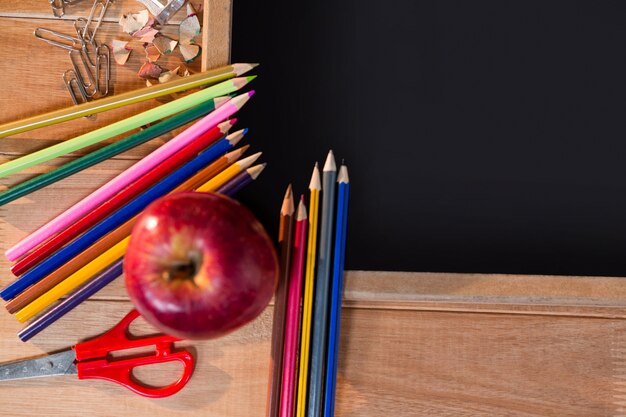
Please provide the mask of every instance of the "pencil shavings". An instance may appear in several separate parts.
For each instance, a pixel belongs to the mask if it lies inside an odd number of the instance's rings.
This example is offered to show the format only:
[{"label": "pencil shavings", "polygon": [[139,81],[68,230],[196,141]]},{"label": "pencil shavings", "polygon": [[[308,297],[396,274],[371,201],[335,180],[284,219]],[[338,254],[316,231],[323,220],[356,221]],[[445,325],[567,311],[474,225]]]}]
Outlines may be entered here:
[{"label": "pencil shavings", "polygon": [[155,38],[153,42],[154,46],[158,49],[161,54],[168,54],[172,52],[179,42],[168,37],[163,35],[160,35]]},{"label": "pencil shavings", "polygon": [[131,34],[131,35],[147,26],[151,19],[151,17],[147,10],[143,10],[137,13],[132,13],[125,15],[120,18],[119,23],[122,27],[122,30],[127,33]]},{"label": "pencil shavings", "polygon": [[152,62],[147,62],[142,65],[139,71],[138,75],[140,78],[147,79],[151,78],[154,79],[158,79],[158,78],[162,72],[162,68]]},{"label": "pencil shavings", "polygon": [[155,62],[160,58],[161,54],[157,47],[155,45],[151,44],[146,44],[145,47],[146,58],[148,59],[148,62]]},{"label": "pencil shavings", "polygon": [[111,45],[111,50],[112,48],[114,58],[117,64],[124,65],[127,61],[133,48],[128,47],[128,42],[120,40],[113,39]]},{"label": "pencil shavings", "polygon": [[157,35],[160,34],[158,30],[150,27],[146,27],[134,33],[133,36],[136,37],[140,38],[141,41],[147,43],[152,43]]},{"label": "pencil shavings", "polygon": [[190,63],[194,61],[194,59],[200,55],[201,49],[198,45],[192,44],[179,44],[179,48],[183,58],[186,63]]},{"label": "pencil shavings", "polygon": [[176,68],[170,71],[163,72],[158,78],[160,83],[163,83],[169,81],[173,79],[181,78],[178,73],[180,67],[176,67]]},{"label": "pencil shavings", "polygon": [[194,41],[195,37],[201,33],[201,27],[197,15],[192,7],[188,2],[187,7],[187,12],[188,16],[180,23],[179,28],[179,43],[188,45],[195,43]]}]

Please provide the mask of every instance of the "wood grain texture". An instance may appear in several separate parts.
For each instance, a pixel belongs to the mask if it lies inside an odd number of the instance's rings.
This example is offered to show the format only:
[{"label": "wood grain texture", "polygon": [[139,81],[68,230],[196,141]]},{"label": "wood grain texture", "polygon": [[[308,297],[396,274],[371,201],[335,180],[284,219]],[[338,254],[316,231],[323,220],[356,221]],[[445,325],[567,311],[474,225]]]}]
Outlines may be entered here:
[{"label": "wood grain texture", "polygon": [[[91,9],[93,2],[92,0],[82,0],[71,6],[65,7],[65,15],[61,18],[55,18],[49,5],[46,1],[34,0],[21,0],[18,8],[15,7],[15,3],[6,1],[0,2],[0,17],[9,17],[36,18],[54,20],[74,20],[78,17],[87,17]],[[135,0],[113,0],[107,11],[104,21],[117,23],[121,15],[129,13],[133,13],[145,8]],[[186,17],[185,8],[181,9],[169,20],[168,24],[178,24]],[[198,14],[202,14],[205,7],[205,0],[191,0],[191,3]]]}]

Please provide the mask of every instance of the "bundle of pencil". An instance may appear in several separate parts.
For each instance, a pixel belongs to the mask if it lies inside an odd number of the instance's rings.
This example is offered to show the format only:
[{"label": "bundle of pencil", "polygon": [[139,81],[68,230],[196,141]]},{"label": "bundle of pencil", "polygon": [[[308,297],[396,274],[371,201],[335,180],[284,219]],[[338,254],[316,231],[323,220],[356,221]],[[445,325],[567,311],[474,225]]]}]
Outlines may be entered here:
[{"label": "bundle of pencil", "polygon": [[177,191],[216,192],[232,196],[256,179],[264,169],[265,164],[253,165],[261,153],[242,158],[249,145],[234,149],[247,132],[247,128],[228,134],[236,119],[230,118],[254,95],[252,91],[232,97],[232,93],[242,88],[255,77],[234,78],[252,69],[255,64],[234,64],[174,82],[113,97],[97,102],[100,106],[81,105],[0,126],[0,136],[21,132],[170,93],[204,85],[209,87],[139,114],[61,143],[0,165],[0,176],[9,175],[31,166],[82,148],[148,123],[161,119],[158,123],[49,172],[0,193],[0,206],[147,141],[190,123],[194,123],[150,154],[20,241],[6,252],[6,257],[15,262],[10,271],[18,278],[0,291],[0,297],[7,301],[6,308],[21,322],[36,318],[18,334],[24,342],[36,335],[122,274],[123,259],[132,227],[144,208],[157,198]]},{"label": "bundle of pencil", "polygon": [[[329,151],[321,176],[316,162],[309,186],[310,194],[308,216],[303,194],[295,210],[292,186],[288,186],[281,209],[279,240],[281,248],[281,274],[275,297],[271,347],[271,361],[266,417],[329,417],[334,415],[340,327],[349,189],[348,169],[345,164],[341,165],[338,176],[333,153]],[[321,220],[318,225],[320,202],[321,197]]]}]

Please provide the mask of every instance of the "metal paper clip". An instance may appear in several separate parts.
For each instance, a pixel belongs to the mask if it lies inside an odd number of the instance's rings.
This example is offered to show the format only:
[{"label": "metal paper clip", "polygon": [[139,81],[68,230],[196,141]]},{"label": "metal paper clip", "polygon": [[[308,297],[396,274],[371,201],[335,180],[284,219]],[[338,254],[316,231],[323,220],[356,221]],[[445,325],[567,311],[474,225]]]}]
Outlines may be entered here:
[{"label": "metal paper clip", "polygon": [[[81,17],[76,19],[73,24],[78,37],[82,43],[82,50],[87,58],[90,64],[93,68],[96,65],[95,60],[96,54],[95,50],[97,46],[95,40],[92,42],[85,40],[85,36],[88,38],[94,39],[91,33],[88,28],[87,19]],[[93,60],[90,54],[93,50],[94,58]]]},{"label": "metal paper clip", "polygon": [[[89,63],[84,50],[77,51],[77,49],[69,52],[70,60],[76,77],[82,85],[87,97],[92,97],[98,92],[97,82],[98,84],[97,73],[95,65],[93,66]],[[78,56],[79,60],[77,63],[76,56]]]},{"label": "metal paper clip", "polygon": [[[76,73],[74,70],[71,69],[64,72],[62,77],[65,84],[69,92],[73,102],[76,105],[89,101],[86,93],[81,82],[80,82]],[[80,96],[80,102],[75,91],[76,90]]]},{"label": "metal paper clip", "polygon": [[[34,33],[35,37],[51,45],[64,49],[71,51],[76,50],[81,50],[83,46],[82,40],[74,37],[57,32],[52,30],[39,27],[35,29]],[[47,38],[42,35],[43,33],[48,34],[52,36],[51,38]],[[54,39],[54,37],[67,41],[70,41],[64,43],[60,41]]]},{"label": "metal paper clip", "polygon": [[[97,52],[96,65],[96,75],[98,91],[102,97],[107,96],[109,92],[109,85],[111,72],[110,69],[110,48],[105,44],[101,44],[103,45],[98,46],[96,52]],[[100,72],[104,72],[104,82],[102,83],[99,81],[103,78],[100,77]]]},{"label": "metal paper clip", "polygon": [[[103,20],[105,14],[110,3],[110,0],[95,0],[92,6],[90,13],[88,17],[81,33],[80,34],[81,37],[85,42],[94,43],[94,38]],[[100,5],[100,11],[97,17],[94,20],[94,17]],[[92,24],[94,25],[92,29],[89,28]]]}]

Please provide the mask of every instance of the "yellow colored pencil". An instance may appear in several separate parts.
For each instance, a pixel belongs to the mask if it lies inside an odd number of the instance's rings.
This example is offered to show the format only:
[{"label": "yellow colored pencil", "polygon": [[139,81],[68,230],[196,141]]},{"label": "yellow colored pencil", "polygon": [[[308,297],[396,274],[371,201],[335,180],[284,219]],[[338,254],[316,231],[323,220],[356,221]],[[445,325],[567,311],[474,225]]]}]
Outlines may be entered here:
[{"label": "yellow colored pencil", "polygon": [[318,165],[316,162],[309,186],[310,191],[309,228],[307,251],[307,260],[305,276],[305,284],[303,302],[303,311],[301,331],[300,360],[299,378],[297,391],[296,410],[296,417],[305,417],[306,410],[307,387],[310,344],[311,321],[316,258],[317,232],[318,213],[319,203],[319,196],[321,189],[321,183]]},{"label": "yellow colored pencil", "polygon": [[240,76],[255,67],[257,64],[240,63],[224,66],[175,80],[107,97],[58,110],[7,123],[0,125],[0,138],[11,135],[98,113],[127,105],[202,86],[213,85],[231,78]]},{"label": "yellow colored pencil", "polygon": [[204,184],[196,189],[197,192],[213,192],[232,179],[238,174],[251,166],[258,158],[263,153],[259,152],[248,157],[236,162]]},{"label": "yellow colored pencil", "polygon": [[18,321],[25,322],[46,308],[64,295],[70,292],[88,279],[102,270],[123,256],[130,240],[130,236],[128,236],[100,255],[48,291],[20,310],[15,315]]},{"label": "yellow colored pencil", "polygon": [[[65,295],[69,293],[96,274],[123,256],[127,247],[130,235],[116,244],[48,291],[40,296],[24,307],[15,314],[16,318],[21,322],[25,322],[47,308],[52,304]],[[221,186],[229,181],[239,173],[252,165],[261,154],[261,152],[255,154],[236,162],[200,186],[194,191],[203,192],[212,192],[217,190]]]}]

